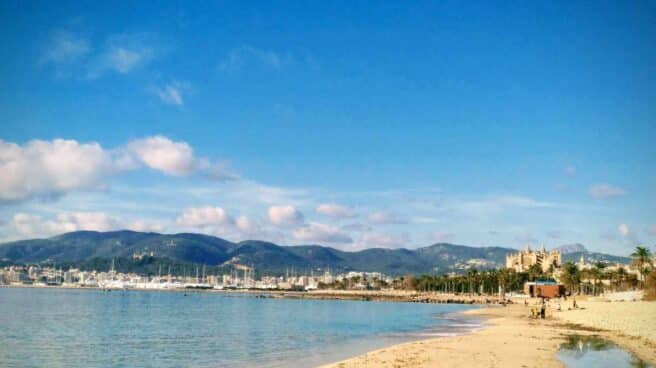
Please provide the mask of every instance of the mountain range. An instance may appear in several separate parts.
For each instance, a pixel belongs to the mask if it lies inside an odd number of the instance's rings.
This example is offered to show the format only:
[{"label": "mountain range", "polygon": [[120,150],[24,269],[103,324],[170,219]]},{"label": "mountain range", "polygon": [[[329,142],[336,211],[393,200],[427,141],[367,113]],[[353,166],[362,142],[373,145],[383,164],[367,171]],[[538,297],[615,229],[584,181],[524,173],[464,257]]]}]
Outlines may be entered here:
[{"label": "mountain range", "polygon": [[[299,272],[320,271],[329,269],[335,272],[350,271],[381,272],[388,275],[457,272],[464,272],[470,268],[483,269],[504,267],[506,255],[518,250],[504,247],[478,247],[441,243],[415,249],[400,249],[371,248],[353,252],[317,245],[282,246],[269,242],[253,240],[234,242],[208,235],[190,233],[168,234],[128,231],[105,232],[85,231],[72,232],[45,239],[24,240],[0,244],[0,261],[6,264],[49,263],[76,265],[95,260],[124,259],[135,259],[139,255],[186,264],[199,264],[228,269],[243,266],[253,266],[262,274],[282,274],[292,268]],[[588,261],[602,261],[628,263],[629,258],[587,251],[581,244],[562,246],[564,261],[578,261],[582,255]]]}]

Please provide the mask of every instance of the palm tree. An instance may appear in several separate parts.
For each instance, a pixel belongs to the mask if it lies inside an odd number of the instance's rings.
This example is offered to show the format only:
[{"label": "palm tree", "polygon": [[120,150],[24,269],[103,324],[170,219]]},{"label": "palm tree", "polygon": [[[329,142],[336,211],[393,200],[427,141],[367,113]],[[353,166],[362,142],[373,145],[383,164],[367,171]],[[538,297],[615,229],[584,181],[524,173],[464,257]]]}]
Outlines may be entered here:
[{"label": "palm tree", "polygon": [[538,264],[534,264],[530,266],[528,270],[529,276],[530,281],[534,281],[544,276],[544,274],[540,265]]},{"label": "palm tree", "polygon": [[498,271],[495,269],[491,269],[486,272],[484,289],[486,289],[488,294],[494,294],[495,290],[496,288],[497,290],[499,282],[499,278]]},{"label": "palm tree", "polygon": [[609,279],[610,283],[611,288],[612,286],[612,291],[617,291],[618,283],[618,272],[615,270],[609,270],[605,272],[605,276]]},{"label": "palm tree", "polygon": [[625,268],[620,266],[617,270],[616,272],[619,286],[620,288],[621,291],[623,286],[623,285],[628,275],[628,274]]},{"label": "palm tree", "polygon": [[569,290],[570,294],[574,294],[574,287],[578,288],[580,284],[581,279],[581,275],[579,270],[577,266],[572,262],[568,262],[563,265],[561,272],[561,279],[563,283],[567,288]]},{"label": "palm tree", "polygon": [[651,251],[647,247],[641,246],[637,246],[635,250],[630,256],[634,259],[634,263],[638,265],[639,269],[639,273],[641,277],[642,285],[644,289],[644,276],[646,272],[645,265],[652,263],[651,258]]},{"label": "palm tree", "polygon": [[593,279],[593,295],[597,295],[597,286],[599,282],[603,279],[604,273],[604,269],[606,268],[606,264],[602,262],[596,262],[592,269],[590,270],[590,274]]},{"label": "palm tree", "polygon": [[512,287],[515,277],[515,272],[513,269],[501,268],[498,273],[498,282],[500,297],[505,299],[505,294],[508,289]]},{"label": "palm tree", "polygon": [[477,282],[478,277],[478,273],[476,269],[472,269],[467,272],[467,278],[469,289],[469,294],[471,295],[475,289],[475,285]]}]

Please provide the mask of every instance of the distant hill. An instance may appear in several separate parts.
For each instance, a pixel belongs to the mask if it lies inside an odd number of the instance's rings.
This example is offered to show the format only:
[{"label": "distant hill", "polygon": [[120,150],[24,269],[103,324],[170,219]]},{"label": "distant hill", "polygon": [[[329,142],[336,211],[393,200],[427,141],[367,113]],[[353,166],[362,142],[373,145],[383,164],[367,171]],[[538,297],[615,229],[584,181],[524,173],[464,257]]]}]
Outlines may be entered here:
[{"label": "distant hill", "polygon": [[[505,255],[517,249],[498,247],[475,247],[442,243],[412,250],[402,249],[371,248],[355,252],[348,252],[318,245],[283,246],[268,242],[251,240],[234,243],[217,237],[193,233],[166,234],[125,231],[99,232],[91,231],[77,231],[45,239],[25,240],[0,244],[0,261],[15,263],[42,263],[107,265],[110,258],[129,259],[136,253],[153,254],[161,262],[174,262],[179,266],[183,264],[203,264],[216,267],[229,268],[240,265],[254,266],[258,272],[269,274],[282,274],[293,268],[297,273],[330,269],[334,271],[361,271],[380,272],[390,275],[455,272],[463,272],[471,268],[485,269],[505,266]],[[615,262],[628,262],[628,258],[588,252],[582,246],[571,249],[577,251],[564,253],[564,259],[577,261],[583,253],[588,261],[604,260]],[[150,262],[149,273],[155,263]]]},{"label": "distant hill", "polygon": [[559,250],[564,255],[572,253],[581,252],[587,252],[587,250],[582,244],[578,243],[575,243],[571,244],[565,244],[555,248],[555,250]]},{"label": "distant hill", "polygon": [[603,262],[608,263],[620,263],[627,264],[631,262],[631,258],[612,255],[607,254],[603,253],[591,252],[585,251],[587,252],[575,252],[563,254],[563,262],[571,261],[572,262],[578,262],[582,255],[587,263]]}]

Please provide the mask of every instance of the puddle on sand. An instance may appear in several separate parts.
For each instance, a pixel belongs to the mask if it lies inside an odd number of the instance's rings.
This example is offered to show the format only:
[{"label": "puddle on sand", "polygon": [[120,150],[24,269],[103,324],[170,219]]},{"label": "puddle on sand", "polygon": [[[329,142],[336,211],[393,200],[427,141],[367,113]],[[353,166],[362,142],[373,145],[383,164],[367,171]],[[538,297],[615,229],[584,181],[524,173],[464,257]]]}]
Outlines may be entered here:
[{"label": "puddle on sand", "polygon": [[569,335],[566,342],[563,343],[556,355],[558,360],[565,364],[568,368],[590,367],[645,368],[654,368],[654,366],[647,363],[636,356],[632,353],[609,341],[595,335],[586,336],[580,335]]}]

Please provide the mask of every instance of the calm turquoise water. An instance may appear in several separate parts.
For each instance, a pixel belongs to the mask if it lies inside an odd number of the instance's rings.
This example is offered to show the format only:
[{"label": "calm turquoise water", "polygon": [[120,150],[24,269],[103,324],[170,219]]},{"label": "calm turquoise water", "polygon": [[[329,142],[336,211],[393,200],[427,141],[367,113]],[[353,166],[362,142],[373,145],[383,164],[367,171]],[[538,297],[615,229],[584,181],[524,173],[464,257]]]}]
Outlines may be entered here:
[{"label": "calm turquoise water", "polygon": [[455,305],[344,301],[263,299],[245,295],[231,295],[216,293],[188,293],[124,291],[106,292],[87,290],[0,288],[0,367],[284,367],[310,367],[352,356],[373,349],[429,335],[459,332],[475,327],[476,322],[453,316],[453,312],[461,311],[471,307]]}]

